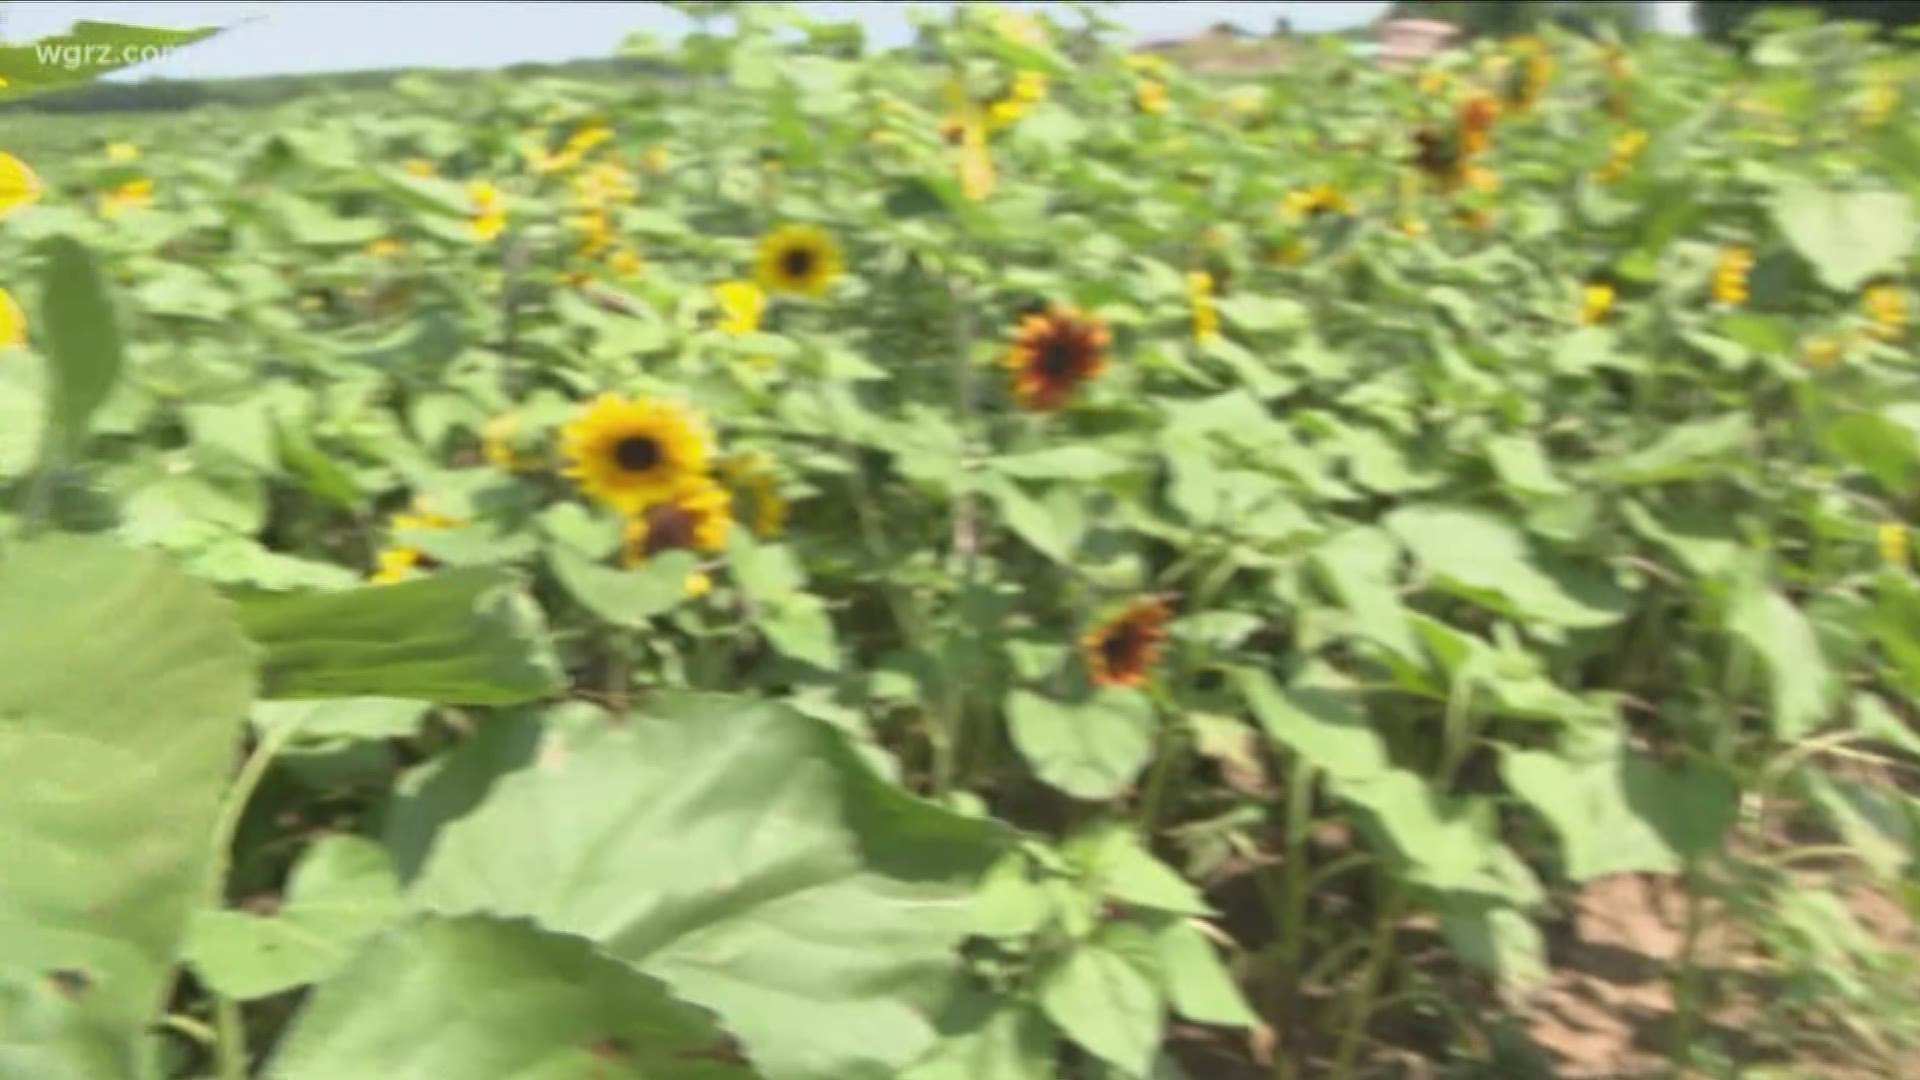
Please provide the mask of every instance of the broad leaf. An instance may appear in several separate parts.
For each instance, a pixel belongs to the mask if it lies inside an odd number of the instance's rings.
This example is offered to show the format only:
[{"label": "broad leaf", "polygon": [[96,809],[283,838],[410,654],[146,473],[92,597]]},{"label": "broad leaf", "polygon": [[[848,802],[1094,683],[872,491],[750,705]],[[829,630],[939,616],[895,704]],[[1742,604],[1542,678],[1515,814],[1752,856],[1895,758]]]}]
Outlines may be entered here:
[{"label": "broad leaf", "polygon": [[360,838],[341,836],[321,840],[307,851],[293,870],[282,906],[270,917],[232,910],[202,911],[195,917],[185,954],[203,982],[219,992],[241,1000],[262,997],[325,979],[347,963],[365,940],[397,919],[404,910],[390,859],[380,846]]},{"label": "broad leaf", "polygon": [[522,923],[479,918],[445,919],[426,917],[398,928],[369,943],[346,969],[320,987],[293,1025],[264,1075],[271,1080],[338,1080],[351,1076],[391,1080],[750,1080],[754,1073],[734,1061],[730,1041],[705,1012],[678,1000],[659,981],[596,953],[589,943],[572,936],[542,932]]},{"label": "broad leaf", "polygon": [[1729,774],[1711,765],[1669,768],[1622,748],[1615,755],[1575,761],[1542,751],[1507,751],[1502,760],[1502,773],[1515,794],[1546,818],[1560,838],[1568,876],[1577,882],[1617,873],[1638,871],[1673,872],[1688,859],[1714,848],[1737,810],[1738,789]]},{"label": "broad leaf", "polygon": [[1832,191],[1801,184],[1785,188],[1777,194],[1771,206],[1774,219],[1796,251],[1805,258],[1828,288],[1851,293],[1875,274],[1892,269],[1914,247],[1915,225],[1909,198],[1893,191]]},{"label": "broad leaf", "polygon": [[1160,1042],[1165,1020],[1165,1007],[1160,991],[1144,971],[1123,956],[1095,940],[1084,943],[1041,976],[1039,1000],[1048,1018],[1078,1045],[1133,1077],[1147,1076]]},{"label": "broad leaf", "polygon": [[117,321],[105,281],[89,249],[71,237],[57,236],[46,242],[41,320],[42,338],[52,380],[47,434],[58,440],[58,454],[69,457],[78,450],[93,414],[105,401],[118,378],[124,361]]},{"label": "broad leaf", "polygon": [[548,551],[548,562],[559,582],[576,601],[596,616],[616,626],[638,629],[648,626],[652,619],[677,607],[687,598],[687,579],[698,561],[691,553],[680,551],[665,552],[631,572],[601,567],[567,547],[555,546]]},{"label": "broad leaf", "polygon": [[1101,691],[1082,703],[1060,703],[1027,691],[1016,691],[1007,698],[1006,714],[1013,743],[1041,780],[1075,797],[1089,800],[1111,798],[1131,784],[1150,758],[1155,723],[1151,704],[1139,693],[1117,689]]},{"label": "broad leaf", "polygon": [[248,635],[265,650],[265,695],[280,698],[383,696],[462,704],[506,704],[542,696],[558,687],[561,677],[538,610],[522,592],[514,576],[501,570],[471,569],[438,574],[415,581],[323,594],[251,597],[242,602],[238,611]]},{"label": "broad leaf", "polygon": [[232,763],[253,684],[254,655],[224,602],[150,553],[131,553],[96,538],[63,538],[7,547],[0,568],[0,772],[0,831],[7,839],[0,847],[0,1071],[10,1076],[88,1080],[144,1074],[145,1043],[171,978],[191,912],[206,893],[215,810]]},{"label": "broad leaf", "polygon": [[775,705],[700,694],[649,697],[647,713],[499,779],[481,807],[443,830],[414,889],[416,903],[447,913],[483,912],[531,919],[541,927],[586,937],[611,956],[662,979],[681,996],[715,1010],[769,1080],[889,1080],[927,1049],[933,1034],[923,1010],[957,970],[952,948],[965,927],[971,888],[996,852],[997,829],[917,801],[876,777],[838,729]]}]

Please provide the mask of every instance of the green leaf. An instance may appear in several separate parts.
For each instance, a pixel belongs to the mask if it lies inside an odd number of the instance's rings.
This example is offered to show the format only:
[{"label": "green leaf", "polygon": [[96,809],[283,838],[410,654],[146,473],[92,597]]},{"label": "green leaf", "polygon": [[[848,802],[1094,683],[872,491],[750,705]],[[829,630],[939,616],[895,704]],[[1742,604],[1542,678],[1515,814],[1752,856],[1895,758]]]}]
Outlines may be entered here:
[{"label": "green leaf", "polygon": [[133,553],[96,538],[62,537],[7,547],[0,569],[0,773],[0,832],[7,837],[0,883],[0,1070],[12,1076],[84,1079],[146,1075],[147,1037],[160,1012],[192,911],[206,893],[215,811],[238,745],[244,712],[253,690],[254,653],[219,597],[151,553]]},{"label": "green leaf", "polygon": [[1027,691],[1015,691],[1007,698],[1006,713],[1013,744],[1041,780],[1077,798],[1092,800],[1113,798],[1130,785],[1151,756],[1155,723],[1152,706],[1144,696],[1132,691],[1107,689],[1076,705],[1056,702]]},{"label": "green leaf", "polygon": [[1039,989],[1039,1001],[1047,1017],[1078,1045],[1133,1077],[1147,1076],[1160,1043],[1165,1020],[1165,1008],[1159,988],[1135,964],[1097,941],[1084,942],[1063,961],[1044,972]]},{"label": "green leaf", "polygon": [[522,710],[489,718],[468,740],[400,777],[383,818],[381,832],[403,882],[416,878],[438,833],[445,825],[466,815],[483,801],[499,778],[530,764],[542,749],[543,734],[557,753],[565,748],[540,718]]},{"label": "green leaf", "polygon": [[941,1039],[932,1051],[903,1075],[902,1080],[1055,1080],[1055,1037],[1044,1016],[1029,1004],[1009,999],[997,1000],[983,993],[966,997],[940,1021]]},{"label": "green leaf", "polygon": [[239,615],[248,635],[265,650],[264,695],[278,698],[397,697],[456,704],[508,704],[543,696],[561,686],[561,672],[545,634],[543,620],[512,574],[499,570],[475,569],[442,573],[414,581],[322,594],[250,597],[239,603]]},{"label": "green leaf", "polygon": [[1329,776],[1331,786],[1343,798],[1366,811],[1365,820],[1378,840],[1386,846],[1383,852],[1412,883],[1443,892],[1472,892],[1495,896],[1510,895],[1510,888],[1500,873],[1504,850],[1474,818],[1475,802],[1446,797],[1428,781],[1406,770],[1390,769],[1375,776],[1358,779]]},{"label": "green leaf", "polygon": [[1194,1022],[1233,1027],[1253,1027],[1259,1022],[1226,966],[1222,963],[1211,941],[1189,920],[1169,920],[1153,933],[1162,983],[1174,1012]]},{"label": "green leaf", "polygon": [[64,85],[91,81],[103,74],[160,57],[167,52],[213,36],[220,28],[173,29],[84,20],[74,22],[65,34],[54,35],[24,43],[0,45],[0,100],[24,96]]},{"label": "green leaf", "polygon": [[252,711],[252,722],[263,736],[292,727],[300,740],[326,741],[339,740],[378,740],[409,737],[417,732],[429,706],[423,701],[378,697],[255,702]]},{"label": "green leaf", "polygon": [[1423,653],[1407,622],[1406,611],[1399,598],[1396,576],[1402,551],[1389,532],[1378,528],[1365,527],[1344,531],[1315,549],[1313,556],[1332,593],[1352,615],[1360,635],[1405,660],[1417,662]]},{"label": "green leaf", "polygon": [[282,907],[270,918],[234,910],[203,910],[196,915],[184,954],[203,982],[216,991],[241,1000],[251,1000],[323,980],[347,964],[365,940],[398,920],[403,910],[398,881],[386,851],[377,844],[356,837],[341,836],[322,839],[305,852],[293,870]]},{"label": "green leaf", "polygon": [[1018,939],[1039,930],[1047,921],[1051,908],[1046,892],[1028,876],[1026,855],[1016,851],[996,862],[983,879],[973,898],[969,930],[976,936],[1001,939]]},{"label": "green leaf", "polygon": [[729,569],[733,580],[745,595],[762,604],[780,604],[800,591],[806,583],[806,576],[789,545],[760,543],[752,538],[747,529],[733,529],[728,550]]},{"label": "green leaf", "polygon": [[1619,620],[1622,607],[1618,597],[1601,585],[1574,581],[1548,572],[1533,556],[1522,533],[1506,520],[1478,511],[1457,508],[1416,506],[1394,511],[1386,519],[1387,528],[1411,551],[1437,587],[1510,613],[1565,627],[1583,628],[1609,625]]},{"label": "green leaf", "polygon": [[832,621],[823,603],[816,597],[803,595],[791,597],[764,614],[756,625],[779,654],[828,670],[837,670],[842,662]]},{"label": "green leaf", "polygon": [[264,1074],[270,1080],[339,1080],[346,1077],[379,1077],[383,1080],[692,1080],[751,1080],[752,1071],[731,1062],[730,1042],[708,1014],[677,999],[656,980],[595,952],[589,942],[516,923],[480,918],[423,918],[391,931],[367,945],[343,972],[320,986],[296,1020]]},{"label": "green leaf", "polygon": [[957,971],[952,948],[965,928],[972,886],[999,851],[998,827],[947,812],[907,795],[874,775],[841,731],[780,706],[719,695],[648,694],[646,714],[542,757],[535,766],[501,777],[481,807],[444,828],[413,891],[416,904],[446,913],[483,912],[531,919],[543,928],[586,937],[608,954],[665,981],[677,994],[716,1011],[769,1080],[889,1080],[927,1048],[933,1035],[923,1010]]},{"label": "green leaf", "polygon": [[1681,424],[1672,428],[1651,446],[1619,456],[1599,466],[1596,471],[1601,478],[1625,485],[1660,484],[1707,475],[1720,466],[1750,453],[1753,434],[1751,421],[1745,413],[1731,413],[1723,416]]},{"label": "green leaf", "polygon": [[51,374],[48,435],[58,441],[58,453],[70,457],[78,451],[94,412],[105,402],[124,366],[123,349],[116,316],[105,281],[89,249],[72,237],[56,236],[43,243],[44,257],[41,335]]},{"label": "green leaf", "polygon": [[1760,659],[1768,673],[1774,734],[1785,742],[1803,737],[1829,716],[1838,682],[1824,658],[1813,626],[1790,600],[1750,576],[1738,588],[1727,615],[1726,629]]},{"label": "green leaf", "polygon": [[1384,742],[1368,723],[1357,691],[1347,691],[1335,686],[1303,685],[1282,691],[1267,672],[1257,669],[1241,669],[1232,673],[1243,697],[1270,736],[1330,776],[1361,781],[1382,775],[1391,767]]},{"label": "green leaf", "polygon": [[1129,466],[1125,459],[1113,453],[1091,446],[1067,446],[1045,450],[996,457],[989,461],[990,467],[1008,477],[1026,480],[1057,480],[1096,481],[1125,472]]},{"label": "green leaf", "polygon": [[1525,496],[1547,496],[1564,494],[1571,490],[1565,482],[1553,474],[1550,461],[1537,439],[1529,435],[1514,435],[1489,440],[1486,447],[1489,458],[1502,483],[1515,492]]},{"label": "green leaf", "polygon": [[1227,323],[1240,330],[1252,333],[1260,333],[1303,328],[1307,324],[1308,312],[1306,305],[1292,299],[1253,297],[1223,297],[1215,300],[1216,307]]},{"label": "green leaf", "polygon": [[653,619],[675,608],[687,599],[687,580],[699,561],[690,551],[665,551],[636,570],[624,571],[606,568],[561,545],[548,550],[547,561],[557,580],[572,598],[593,614],[613,625],[635,629],[646,628]]},{"label": "green leaf", "polygon": [[1801,770],[1797,777],[1812,803],[1829,821],[1863,862],[1885,878],[1896,881],[1913,862],[1920,839],[1920,801],[1876,786],[1810,767]]},{"label": "green leaf", "polygon": [[1146,850],[1130,829],[1111,823],[1071,840],[1061,853],[1079,869],[1089,887],[1104,897],[1138,907],[1171,913],[1203,916],[1214,913],[1196,888]]},{"label": "green leaf", "polygon": [[1497,977],[1506,988],[1523,991],[1542,985],[1550,973],[1545,936],[1531,919],[1515,908],[1460,894],[1448,894],[1440,900],[1441,930],[1455,954],[1465,963]]},{"label": "green leaf", "polygon": [[1899,497],[1911,491],[1916,474],[1920,474],[1920,434],[1908,425],[1875,413],[1857,413],[1841,417],[1825,427],[1821,434],[1822,440],[1830,451],[1864,471],[1889,493]]},{"label": "green leaf", "polygon": [[1920,697],[1920,582],[1907,572],[1892,567],[1882,568],[1876,580],[1876,603],[1871,623],[1874,635],[1889,662],[1886,669],[1887,676],[1911,696]]},{"label": "green leaf", "polygon": [[1560,838],[1569,878],[1584,882],[1618,872],[1674,872],[1687,860],[1715,848],[1737,812],[1738,786],[1724,770],[1710,765],[1668,767],[1619,747],[1615,753],[1577,761],[1541,751],[1506,750],[1502,759],[1502,773],[1512,790],[1546,819]]},{"label": "green leaf", "polygon": [[1841,292],[1853,292],[1874,275],[1895,268],[1915,244],[1915,225],[1909,198],[1893,191],[1833,191],[1797,183],[1778,192],[1771,205],[1772,216],[1794,249],[1806,259],[1826,286]]}]

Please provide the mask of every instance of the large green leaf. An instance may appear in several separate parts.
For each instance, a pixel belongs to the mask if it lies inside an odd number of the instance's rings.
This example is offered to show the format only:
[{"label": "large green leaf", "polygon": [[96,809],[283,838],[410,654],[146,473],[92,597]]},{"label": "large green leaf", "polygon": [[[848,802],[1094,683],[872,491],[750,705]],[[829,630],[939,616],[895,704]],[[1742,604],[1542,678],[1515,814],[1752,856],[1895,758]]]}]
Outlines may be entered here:
[{"label": "large green leaf", "polygon": [[557,580],[577,602],[595,615],[614,625],[636,629],[646,627],[652,619],[673,609],[687,598],[687,578],[698,562],[690,552],[667,551],[634,571],[613,570],[596,564],[566,547],[556,546],[548,551],[548,560]]},{"label": "large green leaf", "polygon": [[1621,611],[1616,597],[1603,584],[1576,581],[1551,572],[1533,557],[1523,534],[1509,522],[1488,513],[1451,507],[1408,507],[1389,514],[1385,525],[1416,558],[1436,586],[1513,614],[1567,627],[1597,627],[1617,621]]},{"label": "large green leaf", "polygon": [[1047,1017],[1079,1045],[1133,1077],[1147,1076],[1165,1024],[1165,1005],[1159,987],[1133,961],[1096,939],[1082,944],[1043,975],[1038,996]]},{"label": "large green leaf", "polygon": [[1358,692],[1331,685],[1305,685],[1282,690],[1264,670],[1245,669],[1234,672],[1241,694],[1270,736],[1311,764],[1337,778],[1363,780],[1384,774],[1391,766],[1385,743],[1366,721]]},{"label": "large green leaf", "polygon": [[1015,691],[1007,698],[1006,713],[1012,741],[1040,779],[1082,800],[1112,798],[1130,785],[1151,756],[1155,723],[1151,704],[1141,693],[1111,688],[1078,703],[1061,703],[1027,691]]},{"label": "large green leaf", "polygon": [[0,1037],[0,1075],[45,1080],[99,1080],[144,1075],[145,1037],[161,1006],[192,910],[207,890],[213,820],[252,692],[255,656],[224,602],[150,553],[132,553],[98,539],[65,537],[8,547],[0,564],[0,784]]},{"label": "large green leaf", "polygon": [[321,840],[305,853],[293,871],[282,905],[272,917],[231,910],[204,910],[195,917],[184,956],[205,983],[221,993],[242,1000],[266,996],[326,978],[345,965],[366,939],[386,928],[402,914],[403,906],[391,861],[381,846],[363,839],[341,836]]},{"label": "large green leaf", "polygon": [[770,1080],[889,1080],[927,1048],[933,1035],[923,1009],[957,969],[952,947],[967,922],[970,889],[1000,846],[997,828],[923,804],[876,777],[839,730],[776,705],[715,696],[670,694],[649,698],[645,714],[500,779],[481,807],[443,830],[414,889],[415,901],[433,910],[527,916],[543,927],[587,937],[609,954],[665,981],[681,996],[716,1010]]},{"label": "large green leaf", "polygon": [[1737,811],[1738,790],[1732,778],[1720,768],[1705,765],[1670,768],[1622,748],[1614,754],[1574,761],[1545,751],[1507,751],[1502,760],[1503,775],[1516,794],[1547,819],[1561,839],[1568,876],[1577,882],[1631,871],[1675,872],[1684,862],[1713,848]]},{"label": "large green leaf", "polygon": [[1823,655],[1811,621],[1789,600],[1750,575],[1741,582],[1727,616],[1727,630],[1758,657],[1768,674],[1774,731],[1781,740],[1796,740],[1820,724],[1831,713],[1837,682]]},{"label": "large green leaf", "polygon": [[1916,229],[1909,198],[1893,191],[1833,191],[1798,183],[1779,192],[1771,205],[1774,219],[1796,251],[1806,259],[1826,286],[1846,293],[1855,290],[1875,274],[1892,269],[1912,249]]},{"label": "large green leaf", "polygon": [[320,987],[289,1031],[264,1075],[273,1080],[343,1080],[350,1077],[413,1080],[748,1080],[754,1074],[736,1061],[728,1039],[705,1012],[678,1000],[656,980],[596,953],[588,942],[566,935],[542,932],[525,924],[481,918],[443,919],[426,916],[369,942],[346,969]]},{"label": "large green leaf", "polygon": [[0,45],[0,100],[93,80],[102,74],[161,57],[173,49],[184,47],[220,32],[218,28],[174,29],[92,21],[77,21],[65,33],[23,43]]},{"label": "large green leaf", "polygon": [[1753,438],[1752,424],[1745,413],[1731,413],[1722,416],[1684,423],[1669,429],[1654,443],[1605,462],[1598,471],[1602,477],[1615,483],[1633,485],[1658,484],[1694,478],[1711,472],[1748,451]]},{"label": "large green leaf", "polygon": [[1335,597],[1348,609],[1361,636],[1406,660],[1417,660],[1422,652],[1410,629],[1398,592],[1397,569],[1401,561],[1401,549],[1390,534],[1380,528],[1368,527],[1345,531],[1318,547],[1314,553],[1316,564]]},{"label": "large green leaf", "polygon": [[124,362],[117,320],[104,279],[88,248],[71,237],[57,236],[45,241],[41,322],[51,381],[48,434],[58,441],[58,453],[71,456],[84,437],[89,421],[113,388]]},{"label": "large green leaf", "polygon": [[265,649],[265,694],[277,698],[380,696],[454,703],[505,704],[543,696],[560,686],[560,674],[539,613],[512,574],[500,570],[470,569],[438,574],[415,581],[323,594],[251,597],[240,603],[240,617],[250,637]]},{"label": "large green leaf", "polygon": [[1031,1005],[978,994],[965,996],[938,1021],[942,1036],[932,1051],[905,1073],[901,1080],[1052,1080],[1056,1076],[1054,1036],[1046,1019]]}]

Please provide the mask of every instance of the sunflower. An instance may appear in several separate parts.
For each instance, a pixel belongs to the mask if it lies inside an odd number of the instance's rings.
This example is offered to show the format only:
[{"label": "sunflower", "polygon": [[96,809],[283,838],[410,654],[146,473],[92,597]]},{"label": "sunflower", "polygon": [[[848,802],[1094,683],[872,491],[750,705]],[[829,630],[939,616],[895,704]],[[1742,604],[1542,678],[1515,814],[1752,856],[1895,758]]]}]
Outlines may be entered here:
[{"label": "sunflower", "polygon": [[759,284],[769,292],[818,296],[823,294],[843,269],[839,250],[825,231],[811,225],[789,224],[776,229],[760,240],[756,274]]},{"label": "sunflower", "polygon": [[1157,660],[1167,634],[1166,624],[1170,614],[1166,601],[1157,597],[1147,597],[1135,601],[1112,617],[1096,626],[1082,637],[1081,646],[1091,681],[1098,686],[1141,686],[1147,681],[1148,670]]},{"label": "sunflower", "polygon": [[664,551],[681,550],[716,552],[724,549],[733,522],[730,497],[726,489],[704,475],[685,474],[660,498],[650,502],[629,517],[623,531],[624,560],[628,566],[635,566]]},{"label": "sunflower", "polygon": [[751,281],[731,280],[718,283],[712,287],[713,297],[723,316],[718,325],[723,334],[738,336],[754,333],[759,329],[767,303],[766,294]]},{"label": "sunflower", "polygon": [[1204,270],[1194,270],[1187,274],[1186,279],[1192,312],[1193,334],[1196,341],[1205,341],[1219,334],[1220,318],[1214,299],[1215,285],[1213,275]]},{"label": "sunflower", "polygon": [[1342,191],[1330,184],[1318,183],[1306,188],[1287,192],[1282,209],[1286,215],[1294,219],[1313,218],[1336,214],[1343,215],[1352,213],[1352,204]]},{"label": "sunflower", "polygon": [[377,557],[377,567],[368,580],[374,584],[391,584],[405,580],[413,576],[416,570],[422,568],[426,557],[422,552],[412,547],[396,546],[382,550]]},{"label": "sunflower", "polygon": [[669,495],[684,476],[704,473],[710,452],[710,438],[703,418],[679,403],[647,398],[629,400],[614,394],[602,394],[561,430],[561,449],[569,462],[566,471],[586,494],[626,512],[635,512],[649,502]]},{"label": "sunflower", "polygon": [[1458,108],[1457,125],[1461,152],[1469,155],[1483,152],[1490,148],[1492,143],[1492,131],[1501,111],[1498,99],[1486,91],[1476,91],[1463,99]]},{"label": "sunflower", "polygon": [[1593,174],[1595,179],[1603,184],[1615,183],[1627,175],[1649,142],[1649,137],[1644,130],[1633,129],[1621,133],[1613,142],[1607,162]]},{"label": "sunflower", "polygon": [[977,119],[965,124],[959,154],[958,172],[963,194],[971,201],[979,201],[991,194],[996,185],[996,174],[987,147],[985,128]]},{"label": "sunflower", "polygon": [[1413,160],[1414,167],[1423,175],[1434,181],[1443,190],[1452,190],[1461,183],[1467,156],[1456,131],[1443,132],[1428,127],[1414,132],[1415,152]]},{"label": "sunflower", "polygon": [[1739,306],[1748,300],[1748,275],[1754,263],[1754,256],[1750,249],[1740,246],[1729,246],[1721,252],[1712,277],[1711,294],[1715,302],[1728,306]]},{"label": "sunflower", "polygon": [[733,454],[722,463],[721,471],[730,485],[747,497],[750,524],[754,533],[764,538],[778,535],[784,528],[789,512],[788,503],[782,495],[767,455],[759,452]]},{"label": "sunflower", "polygon": [[1878,127],[1889,119],[1899,104],[1899,95],[1897,86],[1883,78],[1874,82],[1863,94],[1856,109],[1861,123],[1867,127]]},{"label": "sunflower", "polygon": [[505,472],[513,472],[526,468],[527,464],[522,458],[517,444],[520,425],[518,414],[507,413],[489,420],[482,429],[481,436],[483,455],[491,466]]},{"label": "sunflower", "polygon": [[671,163],[671,153],[664,144],[655,144],[647,149],[642,156],[641,163],[644,170],[651,174],[659,174],[665,171]]},{"label": "sunflower", "polygon": [[137,160],[141,155],[141,151],[137,145],[127,142],[111,142],[105,148],[105,155],[111,161],[118,163],[123,163]]},{"label": "sunflower", "polygon": [[1051,411],[1058,409],[1079,385],[1098,376],[1105,366],[1105,351],[1111,339],[1108,330],[1098,319],[1064,306],[1056,305],[1022,320],[1004,362],[1013,374],[1013,391],[1022,405],[1032,410]]},{"label": "sunflower", "polygon": [[27,321],[24,313],[7,290],[0,288],[0,350],[24,346],[26,342]]},{"label": "sunflower", "polygon": [[1894,340],[1900,336],[1905,326],[1907,305],[1905,295],[1896,285],[1884,282],[1868,287],[1863,293],[1862,306],[1873,325],[1869,333],[1880,340]]},{"label": "sunflower", "polygon": [[418,157],[407,159],[402,166],[403,170],[410,175],[420,178],[430,178],[436,175],[437,169],[435,163],[428,159]]},{"label": "sunflower", "polygon": [[1138,111],[1148,114],[1158,114],[1166,111],[1168,104],[1167,86],[1157,79],[1144,79],[1137,86],[1135,96],[1135,105]]},{"label": "sunflower", "polygon": [[1613,310],[1616,298],[1616,291],[1611,284],[1599,281],[1585,283],[1581,290],[1581,323],[1592,325],[1604,321]]},{"label": "sunflower", "polygon": [[1905,567],[1909,562],[1910,540],[1908,529],[1900,522],[1884,522],[1879,525],[1877,532],[1877,544],[1883,561],[1888,565]]},{"label": "sunflower", "polygon": [[1542,41],[1536,38],[1523,38],[1515,42],[1515,63],[1509,68],[1506,89],[1506,103],[1516,113],[1527,113],[1542,99],[1554,72],[1554,59]]},{"label": "sunflower", "polygon": [[618,277],[626,278],[636,275],[644,268],[645,263],[641,256],[631,248],[622,246],[609,253],[606,257],[606,263],[609,270]]},{"label": "sunflower", "polygon": [[1834,367],[1840,359],[1840,345],[1835,339],[1825,336],[1817,336],[1807,340],[1803,345],[1802,358],[1804,363],[1816,370],[1824,370]]},{"label": "sunflower", "polygon": [[382,237],[367,243],[364,248],[364,252],[368,255],[375,258],[389,258],[399,255],[404,249],[402,242],[392,237]]},{"label": "sunflower", "polygon": [[467,190],[473,216],[470,221],[470,232],[477,240],[488,241],[498,236],[505,228],[507,211],[505,199],[496,186],[486,180],[475,180],[468,183]]},{"label": "sunflower", "polygon": [[42,182],[25,163],[8,153],[0,152],[0,218],[12,211],[31,204],[39,198],[43,190]]},{"label": "sunflower", "polygon": [[101,196],[98,209],[102,217],[113,219],[128,208],[148,206],[152,202],[154,182],[147,178],[136,178],[123,183]]}]

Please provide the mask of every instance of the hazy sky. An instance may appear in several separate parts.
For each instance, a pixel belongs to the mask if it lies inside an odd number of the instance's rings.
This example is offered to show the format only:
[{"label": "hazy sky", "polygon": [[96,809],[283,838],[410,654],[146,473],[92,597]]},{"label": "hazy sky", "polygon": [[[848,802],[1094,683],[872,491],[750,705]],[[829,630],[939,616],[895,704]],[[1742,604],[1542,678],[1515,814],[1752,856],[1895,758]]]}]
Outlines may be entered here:
[{"label": "hazy sky", "polygon": [[[686,23],[676,13],[652,3],[563,2],[94,2],[90,0],[14,0],[0,4],[0,24],[9,40],[31,39],[62,30],[79,18],[179,27],[214,25],[232,28],[227,33],[126,73],[132,77],[219,77],[315,71],[416,67],[489,67],[524,61],[552,61],[608,55],[627,33],[645,28],[670,38]],[[1301,30],[1335,29],[1372,20],[1388,5],[1383,2],[1138,2],[1109,4],[1111,15],[1145,39],[1183,35],[1224,20],[1265,33],[1283,16]],[[799,5],[818,17],[862,22],[874,44],[897,44],[909,39],[908,4],[885,2],[812,2]],[[1689,25],[1691,3],[1667,1],[1656,5],[1656,20],[1663,29],[1681,29]],[[1041,8],[1058,5],[1013,2],[1007,6]]]},{"label": "hazy sky", "polygon": [[[551,61],[608,55],[627,33],[644,28],[669,37],[686,24],[676,13],[651,3],[159,2],[60,2],[13,0],[2,7],[7,39],[28,39],[63,30],[78,18],[178,27],[212,25],[233,27],[228,33],[139,68],[138,76],[197,77],[420,66],[485,67],[524,61]],[[1145,38],[1181,35],[1226,20],[1264,33],[1282,16],[1301,29],[1333,29],[1371,20],[1387,5],[1382,2],[1147,2],[1115,4],[1113,16]],[[863,22],[873,43],[894,45],[908,39],[907,3],[814,2],[799,5],[817,17]],[[1008,6],[1047,7],[1039,3],[1015,3]]]}]

